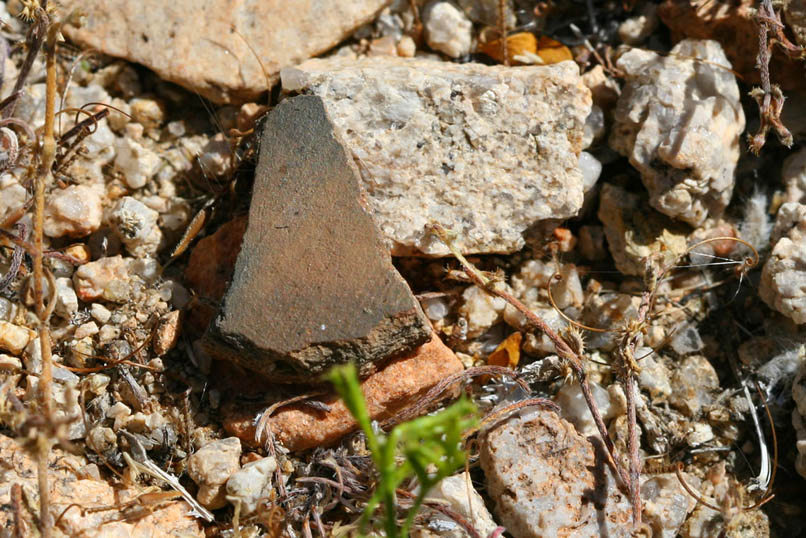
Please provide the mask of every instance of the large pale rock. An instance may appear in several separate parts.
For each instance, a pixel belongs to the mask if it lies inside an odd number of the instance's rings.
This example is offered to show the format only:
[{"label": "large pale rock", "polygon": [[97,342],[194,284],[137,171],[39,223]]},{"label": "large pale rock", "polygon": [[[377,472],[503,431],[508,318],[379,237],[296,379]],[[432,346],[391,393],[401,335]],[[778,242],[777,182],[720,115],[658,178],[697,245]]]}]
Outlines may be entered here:
[{"label": "large pale rock", "polygon": [[771,238],[773,249],[763,268],[759,291],[761,298],[771,307],[800,324],[806,323],[806,204],[792,203],[784,203],[779,210]]},{"label": "large pale rock", "polygon": [[246,233],[237,259],[234,276],[219,313],[207,332],[206,343],[211,354],[262,373],[273,380],[288,382],[312,382],[334,364],[354,361],[365,376],[373,370],[373,362],[414,349],[429,339],[430,324],[404,281],[394,268],[386,248],[372,220],[362,204],[356,168],[344,150],[318,96],[300,96],[281,103],[266,120]]},{"label": "large pale rock", "polygon": [[425,254],[448,255],[447,246],[424,231],[427,224],[437,222],[458,233],[456,244],[464,253],[513,252],[523,247],[522,231],[539,220],[576,216],[583,202],[583,177],[579,167],[585,121],[591,109],[591,96],[573,62],[533,67],[493,67],[476,64],[456,64],[426,60],[377,57],[358,60],[339,58],[310,61],[282,72],[283,90],[309,92],[321,97],[335,126],[359,168],[373,217],[391,244],[393,255]]},{"label": "large pale rock", "polygon": [[[203,538],[205,534],[199,522],[189,515],[190,508],[184,501],[170,500],[154,504],[145,504],[145,509],[139,510],[136,501],[128,510],[120,509],[142,492],[135,488],[117,488],[100,479],[99,471],[94,464],[88,465],[84,459],[55,448],[49,452],[48,479],[51,518],[58,521],[51,534],[55,538],[82,536],[88,538],[116,537],[189,538]],[[26,527],[20,531],[20,536],[38,535],[30,510],[38,511],[39,497],[35,462],[28,451],[23,449],[13,439],[0,435],[0,459],[8,464],[0,465],[0,529],[15,529],[15,513],[11,498],[12,487],[18,483],[22,488],[22,516],[26,521]]]},{"label": "large pale rock", "polygon": [[213,441],[201,448],[188,458],[188,474],[199,486],[199,490],[196,496],[197,500],[205,507],[211,509],[217,509],[226,505],[225,492],[225,485],[230,477],[239,469],[239,460],[241,453],[241,443],[237,437],[231,437],[225,439]]},{"label": "large pale rock", "polygon": [[253,100],[271,84],[282,67],[292,65],[330,49],[349,35],[357,27],[373,19],[390,0],[294,0],[179,0],[168,2],[161,0],[65,0],[65,13],[78,7],[86,16],[81,27],[66,26],[64,32],[71,40],[109,55],[123,58],[146,65],[163,78],[179,84],[216,102]]},{"label": "large pale rock", "polygon": [[630,162],[641,174],[642,180],[650,193],[650,204],[663,213],[696,226],[701,224],[707,217],[720,215],[730,200],[735,180],[734,173],[740,150],[739,139],[745,125],[738,86],[727,59],[719,44],[714,41],[684,40],[672,49],[671,54],[662,56],[650,51],[632,48],[618,59],[616,66],[626,74],[626,82],[615,111],[610,143],[613,148],[629,158]]},{"label": "large pale rock", "polygon": [[483,439],[479,458],[488,483],[488,493],[495,503],[495,512],[501,523],[514,537],[525,538],[548,536],[600,537],[631,537],[631,506],[626,495],[621,492],[602,452],[596,452],[589,441],[577,433],[573,425],[550,411],[542,410],[523,416],[516,416],[494,427]]}]

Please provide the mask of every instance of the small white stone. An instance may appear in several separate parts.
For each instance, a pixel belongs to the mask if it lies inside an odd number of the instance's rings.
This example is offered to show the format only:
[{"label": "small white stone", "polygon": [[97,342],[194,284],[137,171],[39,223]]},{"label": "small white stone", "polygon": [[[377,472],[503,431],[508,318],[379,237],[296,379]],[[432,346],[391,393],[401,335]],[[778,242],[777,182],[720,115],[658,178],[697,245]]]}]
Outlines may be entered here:
[{"label": "small white stone", "polygon": [[78,311],[78,299],[73,287],[71,278],[61,277],[56,279],[56,284],[57,300],[55,312],[64,318],[69,319],[72,315]]},{"label": "small white stone", "polygon": [[131,254],[139,258],[156,254],[162,239],[162,233],[158,225],[159,213],[151,209],[135,198],[127,196],[120,199],[110,217],[110,222],[114,227],[116,233]]},{"label": "small white stone", "polygon": [[267,457],[258,461],[246,464],[229,478],[226,484],[227,500],[234,505],[240,501],[241,515],[249,515],[257,509],[258,501],[270,493],[272,482],[272,475],[277,467],[276,460],[272,457]]},{"label": "small white stone", "polygon": [[98,335],[98,339],[99,343],[107,343],[112,341],[118,338],[121,334],[121,330],[118,326],[110,324],[104,324],[100,329]]},{"label": "small white stone", "polygon": [[17,356],[37,334],[30,329],[4,321],[0,321],[0,349],[8,351]]},{"label": "small white stone", "polygon": [[[697,503],[683,488],[675,474],[669,473],[653,476],[648,476],[641,485],[641,496],[644,506],[643,514],[647,524],[651,526],[654,536],[660,538],[675,538],[689,513],[693,510]],[[685,476],[685,480],[689,484],[695,484],[696,477]]]},{"label": "small white stone", "polygon": [[593,188],[598,180],[601,173],[602,167],[601,162],[589,153],[584,151],[580,153],[579,165],[583,178],[583,188],[586,193]]},{"label": "small white stone", "polygon": [[50,193],[45,210],[44,233],[50,237],[60,237],[64,236],[77,237],[85,236],[97,230],[101,225],[103,214],[103,186],[99,185],[88,186],[84,185],[73,185],[63,189],[56,189]]},{"label": "small white stone", "polygon": [[422,15],[426,41],[431,48],[453,58],[459,58],[470,53],[472,41],[472,23],[461,10],[448,1],[438,0],[427,5]]},{"label": "small white stone", "polygon": [[415,56],[416,52],[416,44],[412,37],[404,35],[397,44],[397,52],[398,56],[410,58]]},{"label": "small white stone", "polygon": [[74,337],[76,340],[80,340],[86,337],[93,336],[99,332],[99,329],[97,325],[94,321],[90,321],[92,322],[85,323],[79,326],[74,333]]},{"label": "small white stone", "polygon": [[498,526],[487,509],[482,498],[472,485],[471,479],[467,472],[444,478],[429,491],[426,498],[447,501],[448,507],[468,520],[476,531],[482,536],[490,536]]},{"label": "small white stone", "polygon": [[100,303],[93,303],[90,307],[90,313],[93,318],[100,323],[107,323],[111,316],[111,311],[104,306]]},{"label": "small white stone", "polygon": [[24,206],[27,198],[27,191],[18,181],[15,177],[10,174],[3,174],[0,178],[0,221],[2,221],[7,217]]},{"label": "small white stone", "polygon": [[20,359],[6,354],[0,354],[0,372],[14,371],[18,371],[22,369],[22,363]]},{"label": "small white stone", "polygon": [[797,324],[806,324],[806,204],[792,203],[785,203],[779,209],[771,238],[773,249],[763,268],[759,290],[759,295],[768,305],[791,319]]},{"label": "small white stone", "polygon": [[583,147],[587,148],[596,142],[600,141],[604,136],[606,132],[606,128],[604,112],[599,106],[593,105],[590,113],[586,119],[583,137]]},{"label": "small white stone", "polygon": [[782,170],[782,179],[786,189],[785,202],[794,202],[806,204],[806,146],[788,157],[784,162]]},{"label": "small white stone", "polygon": [[[600,434],[578,383],[567,383],[557,393],[555,400],[561,410],[561,416],[570,422],[575,426],[578,433],[585,437]],[[606,389],[596,383],[590,383],[591,392],[603,419],[607,420],[613,417],[614,406],[611,406],[610,395]]]},{"label": "small white stone", "polygon": [[686,443],[693,448],[704,444],[714,439],[714,432],[709,424],[700,422],[692,424],[692,430],[688,432],[686,436]]},{"label": "small white stone", "polygon": [[464,302],[459,309],[459,314],[467,320],[468,326],[467,335],[472,338],[480,335],[500,320],[507,304],[505,300],[499,297],[494,296],[478,287],[474,285],[467,288],[463,293],[463,298]]},{"label": "small white stone", "polygon": [[103,298],[105,300],[124,304],[129,299],[131,292],[131,284],[129,274],[129,260],[119,256],[107,257],[83,265],[77,269],[73,277],[74,289],[82,301],[89,302]]},{"label": "small white stone", "polygon": [[146,185],[156,172],[160,165],[161,161],[158,155],[134,140],[130,136],[119,140],[115,165],[124,175],[125,182],[130,189],[138,189]]},{"label": "small white stone", "polygon": [[441,297],[422,300],[422,307],[427,317],[432,321],[438,321],[444,318],[449,313],[449,309],[447,301]]},{"label": "small white stone", "polygon": [[620,24],[618,30],[619,36],[624,43],[628,45],[635,46],[639,45],[648,37],[649,37],[658,25],[659,21],[656,4],[650,3],[645,4],[641,14],[629,18]]},{"label": "small white stone", "polygon": [[210,177],[220,177],[224,176],[231,170],[232,162],[232,150],[230,142],[222,133],[218,133],[207,142],[198,156],[198,162],[203,173]]},{"label": "small white stone", "polygon": [[112,378],[109,375],[101,373],[94,373],[88,375],[85,379],[87,389],[94,395],[100,395],[104,393]]},{"label": "small white stone", "polygon": [[210,442],[189,457],[188,464],[188,474],[200,488],[196,498],[201,504],[210,509],[218,509],[226,505],[225,492],[225,485],[227,481],[239,468],[239,460],[241,453],[241,443],[237,437],[231,437],[226,439]]}]

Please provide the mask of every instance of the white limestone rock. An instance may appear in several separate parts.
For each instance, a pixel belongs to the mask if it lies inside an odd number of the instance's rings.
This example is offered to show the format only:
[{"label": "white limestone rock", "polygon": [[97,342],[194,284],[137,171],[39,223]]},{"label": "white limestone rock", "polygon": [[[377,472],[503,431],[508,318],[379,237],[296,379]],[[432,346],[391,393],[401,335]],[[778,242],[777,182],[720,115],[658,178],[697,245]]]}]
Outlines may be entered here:
[{"label": "white limestone rock", "polygon": [[[643,519],[651,528],[654,536],[661,538],[674,538],[677,534],[688,516],[698,503],[682,487],[676,475],[672,473],[665,473],[645,479],[641,486],[641,494],[643,505]],[[687,476],[686,481],[690,484],[694,483],[694,477]]]},{"label": "white limestone rock", "polygon": [[650,195],[650,204],[666,215],[697,226],[710,216],[719,216],[728,204],[735,184],[734,172],[740,151],[739,138],[746,126],[737,84],[721,46],[715,41],[685,39],[674,47],[669,55],[662,56],[650,51],[633,48],[620,56],[616,66],[626,74],[626,82],[616,108],[610,140],[611,147],[629,158],[630,162],[640,173]]},{"label": "white limestone rock", "polygon": [[773,249],[763,268],[759,291],[761,298],[772,308],[780,312],[798,324],[806,324],[806,204],[794,203],[782,204],[778,212],[771,239]]},{"label": "white limestone rock", "polygon": [[127,186],[132,189],[138,189],[144,186],[154,175],[157,171],[161,163],[160,157],[153,151],[145,147],[140,143],[129,136],[119,140],[117,146],[117,155],[115,159],[115,165],[123,174]]},{"label": "white limestone rock", "polygon": [[127,250],[136,257],[140,258],[156,254],[163,236],[158,224],[159,213],[151,209],[135,198],[127,196],[120,199],[110,217],[111,223],[114,227],[115,232],[126,246]]},{"label": "white limestone rock", "polygon": [[241,515],[248,515],[256,511],[259,500],[268,496],[271,490],[273,481],[272,476],[277,467],[276,460],[272,457],[266,457],[260,460],[246,464],[238,471],[231,475],[226,484],[226,499],[234,505],[240,503]]},{"label": "white limestone rock", "polygon": [[[450,509],[464,517],[481,536],[489,536],[497,527],[482,498],[472,485],[470,476],[466,471],[456,475],[445,478],[430,490],[426,498],[430,500],[444,501]],[[444,517],[447,521],[447,516],[436,515],[440,519]]]},{"label": "white limestone rock", "polygon": [[0,221],[2,221],[16,211],[23,207],[27,198],[27,191],[19,182],[16,177],[10,174],[3,174],[0,178]]},{"label": "white limestone rock", "polygon": [[579,164],[584,126],[591,109],[591,97],[573,61],[546,66],[510,67],[456,64],[419,59],[376,57],[357,60],[346,58],[315,59],[281,72],[285,92],[303,91],[321,96],[338,133],[358,166],[370,210],[383,234],[388,238],[394,255],[449,255],[447,247],[424,230],[429,223],[436,222],[457,233],[456,246],[466,253],[510,253],[523,247],[522,232],[537,221],[576,216],[583,202],[583,176]]},{"label": "white limestone rock", "polygon": [[239,461],[241,453],[241,442],[236,436],[214,441],[207,444],[194,453],[188,460],[188,474],[199,486],[199,491],[196,499],[207,508],[212,509],[222,508],[226,505],[225,488],[227,480],[240,468]]},{"label": "white limestone rock", "polygon": [[791,155],[784,161],[782,172],[782,179],[786,189],[784,201],[789,202],[806,203],[806,146]]},{"label": "white limestone rock", "polygon": [[471,51],[472,37],[472,23],[462,11],[449,1],[439,0],[426,5],[422,15],[426,41],[431,49],[441,52],[452,58],[458,58],[466,55]]},{"label": "white limestone rock", "polygon": [[97,230],[101,225],[103,214],[103,203],[104,185],[97,184],[92,186],[82,185],[73,185],[63,189],[56,189],[50,193],[45,210],[44,233],[49,237],[83,237]]}]

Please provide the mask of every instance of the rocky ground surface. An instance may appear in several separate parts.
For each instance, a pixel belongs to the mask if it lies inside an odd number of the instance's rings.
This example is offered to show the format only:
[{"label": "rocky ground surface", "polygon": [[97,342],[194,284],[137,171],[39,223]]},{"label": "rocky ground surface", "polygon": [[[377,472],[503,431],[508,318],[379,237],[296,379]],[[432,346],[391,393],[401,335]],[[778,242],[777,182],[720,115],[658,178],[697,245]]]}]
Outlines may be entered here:
[{"label": "rocky ground surface", "polygon": [[[418,537],[645,536],[797,536],[806,532],[806,128],[806,8],[800,0],[716,2],[701,1],[361,0],[229,2],[74,0],[0,2],[0,454],[0,536],[39,536],[43,497],[55,536],[351,536],[378,481],[366,438],[322,374],[345,361],[358,365],[369,417],[378,431],[443,408],[463,394],[479,408],[480,424],[461,441],[468,463],[429,491],[411,532]],[[51,72],[57,77],[56,155],[41,217],[45,258],[43,311],[38,313],[33,256],[37,249],[34,195],[46,119],[46,61],[40,50],[48,25],[61,24]],[[40,317],[49,319],[53,386],[50,414],[39,403],[49,364]],[[571,359],[579,353],[608,442],[604,442]],[[457,253],[497,280],[489,289],[463,272]],[[420,485],[410,478],[397,491],[401,520]],[[760,35],[770,35],[769,81],[759,57]],[[628,468],[638,461],[632,495],[619,470]],[[518,302],[545,322],[538,331]]]}]

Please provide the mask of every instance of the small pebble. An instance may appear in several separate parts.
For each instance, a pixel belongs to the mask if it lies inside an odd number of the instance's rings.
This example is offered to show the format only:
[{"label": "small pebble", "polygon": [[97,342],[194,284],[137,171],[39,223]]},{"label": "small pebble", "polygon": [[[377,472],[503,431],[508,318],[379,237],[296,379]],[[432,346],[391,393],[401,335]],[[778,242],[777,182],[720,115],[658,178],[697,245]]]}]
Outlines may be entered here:
[{"label": "small pebble", "polygon": [[129,272],[129,260],[119,255],[112,257],[106,257],[83,265],[77,269],[73,277],[74,288],[79,298],[83,301],[88,302],[100,299],[118,303],[124,303],[128,301],[131,293],[131,286]]},{"label": "small pebble", "polygon": [[93,336],[99,332],[97,324],[93,321],[87,323],[80,325],[76,330],[74,334],[74,339],[80,340],[84,338],[89,336]]},{"label": "small pebble", "polygon": [[73,288],[72,280],[69,278],[61,277],[56,279],[56,286],[57,300],[55,312],[63,318],[68,319],[78,311],[78,298]]},{"label": "small pebble", "polygon": [[5,321],[0,321],[0,349],[8,351],[17,356],[37,334],[28,328],[19,326]]},{"label": "small pebble", "polygon": [[201,504],[210,509],[217,509],[226,506],[225,491],[225,485],[230,477],[238,470],[241,452],[241,443],[237,437],[231,437],[226,439],[214,441],[207,444],[192,455],[188,461],[188,475],[200,486],[196,498]]},{"label": "small pebble", "polygon": [[426,41],[431,49],[441,52],[452,58],[459,58],[470,53],[472,41],[472,23],[461,10],[448,1],[438,0],[427,5],[422,14]]},{"label": "small pebble", "polygon": [[55,238],[64,236],[77,237],[83,237],[97,230],[101,225],[103,214],[103,186],[72,185],[64,189],[56,189],[49,195],[45,211],[44,232],[46,236]]},{"label": "small pebble", "polygon": [[115,228],[115,232],[132,255],[139,258],[156,254],[162,240],[162,233],[158,225],[159,213],[151,209],[135,198],[127,196],[120,199],[110,217],[110,222]]},{"label": "small pebble", "polygon": [[90,307],[90,313],[93,318],[100,323],[107,323],[111,317],[111,313],[106,307],[99,303],[93,303]]},{"label": "small pebble", "polygon": [[277,469],[276,460],[272,457],[267,457],[258,461],[244,465],[243,468],[231,475],[226,484],[226,499],[234,505],[240,501],[240,515],[248,515],[253,513],[257,508],[259,500],[268,496],[271,490],[273,472]]},{"label": "small pebble", "polygon": [[[132,189],[138,189],[143,187],[153,177],[161,163],[160,157],[155,153],[134,140],[131,136],[127,136],[119,141],[115,163],[116,167],[122,172],[127,186]],[[134,124],[127,124],[127,131]]]}]

